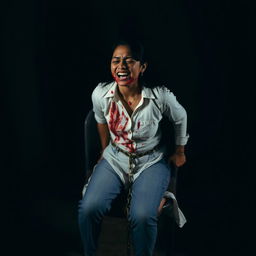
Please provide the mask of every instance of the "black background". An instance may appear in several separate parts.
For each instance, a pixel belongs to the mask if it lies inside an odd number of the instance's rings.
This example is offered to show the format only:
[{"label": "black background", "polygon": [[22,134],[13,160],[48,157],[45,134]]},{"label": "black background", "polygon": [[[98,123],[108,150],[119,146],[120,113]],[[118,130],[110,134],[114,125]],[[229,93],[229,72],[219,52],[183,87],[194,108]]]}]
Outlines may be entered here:
[{"label": "black background", "polygon": [[253,247],[253,218],[255,165],[254,161],[255,117],[254,107],[255,29],[255,17],[253,2],[183,0],[165,1],[72,1],[9,1],[1,4],[2,22],[1,47],[2,76],[1,97],[2,112],[1,137],[3,148],[2,174],[4,187],[2,206],[5,242],[9,255],[67,255],[71,252],[82,253],[77,224],[77,206],[84,180],[84,148],[83,125],[84,119],[91,106],[91,92],[98,82],[106,80],[109,76],[109,62],[111,44],[120,35],[130,35],[143,41],[149,56],[149,67],[147,71],[147,78],[169,87],[187,111],[190,139],[186,149],[188,162],[179,171],[178,197],[179,203],[188,221],[184,228],[177,230],[176,251],[187,255],[246,255]]}]

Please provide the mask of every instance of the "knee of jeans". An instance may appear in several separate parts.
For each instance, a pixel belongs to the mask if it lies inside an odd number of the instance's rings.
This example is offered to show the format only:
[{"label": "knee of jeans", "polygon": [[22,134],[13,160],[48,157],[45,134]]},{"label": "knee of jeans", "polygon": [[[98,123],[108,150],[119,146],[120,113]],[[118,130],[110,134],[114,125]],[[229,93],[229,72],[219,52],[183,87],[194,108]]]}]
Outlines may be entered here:
[{"label": "knee of jeans", "polygon": [[132,225],[143,224],[151,224],[157,221],[157,214],[152,211],[146,210],[145,208],[139,207],[138,208],[131,210],[129,216],[129,221],[130,221]]},{"label": "knee of jeans", "polygon": [[79,208],[78,211],[80,216],[88,217],[93,216],[95,216],[99,214],[102,215],[106,212],[107,208],[107,207],[106,203],[95,200],[81,200],[79,204]]}]

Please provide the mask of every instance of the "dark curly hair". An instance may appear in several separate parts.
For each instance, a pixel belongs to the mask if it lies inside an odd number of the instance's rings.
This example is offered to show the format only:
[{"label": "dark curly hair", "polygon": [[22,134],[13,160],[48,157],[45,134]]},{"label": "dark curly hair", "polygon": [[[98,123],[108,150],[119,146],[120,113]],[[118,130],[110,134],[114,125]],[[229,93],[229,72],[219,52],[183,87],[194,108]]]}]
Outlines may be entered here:
[{"label": "dark curly hair", "polygon": [[119,40],[115,42],[112,46],[112,52],[114,52],[114,51],[118,46],[123,45],[129,46],[129,49],[130,47],[134,59],[141,62],[141,64],[143,64],[148,61],[147,60],[145,54],[144,46],[143,45],[139,40],[133,39],[119,39]]}]

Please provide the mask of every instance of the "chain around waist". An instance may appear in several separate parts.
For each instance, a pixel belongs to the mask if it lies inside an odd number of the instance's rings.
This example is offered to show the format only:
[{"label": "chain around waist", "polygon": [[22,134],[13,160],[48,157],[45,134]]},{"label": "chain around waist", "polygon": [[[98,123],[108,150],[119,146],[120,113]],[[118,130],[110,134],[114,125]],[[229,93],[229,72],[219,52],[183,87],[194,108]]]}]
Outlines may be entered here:
[{"label": "chain around waist", "polygon": [[157,145],[151,149],[147,151],[143,152],[130,152],[126,151],[119,147],[116,143],[111,140],[112,147],[113,145],[117,150],[117,151],[121,152],[129,157],[136,158],[138,158],[154,152],[158,149],[158,145]]}]

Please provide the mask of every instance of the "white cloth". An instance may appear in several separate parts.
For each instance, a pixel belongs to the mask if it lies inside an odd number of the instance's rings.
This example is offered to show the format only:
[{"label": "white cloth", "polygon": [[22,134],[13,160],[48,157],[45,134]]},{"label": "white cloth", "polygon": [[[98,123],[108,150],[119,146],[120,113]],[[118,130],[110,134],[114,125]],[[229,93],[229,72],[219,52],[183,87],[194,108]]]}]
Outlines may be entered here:
[{"label": "white cloth", "polygon": [[168,207],[171,202],[173,205],[173,209],[172,207],[174,218],[177,224],[181,229],[187,221],[184,215],[180,209],[178,203],[174,194],[168,191],[166,191],[164,195],[164,196],[167,200],[167,201],[163,207],[164,208]]}]

